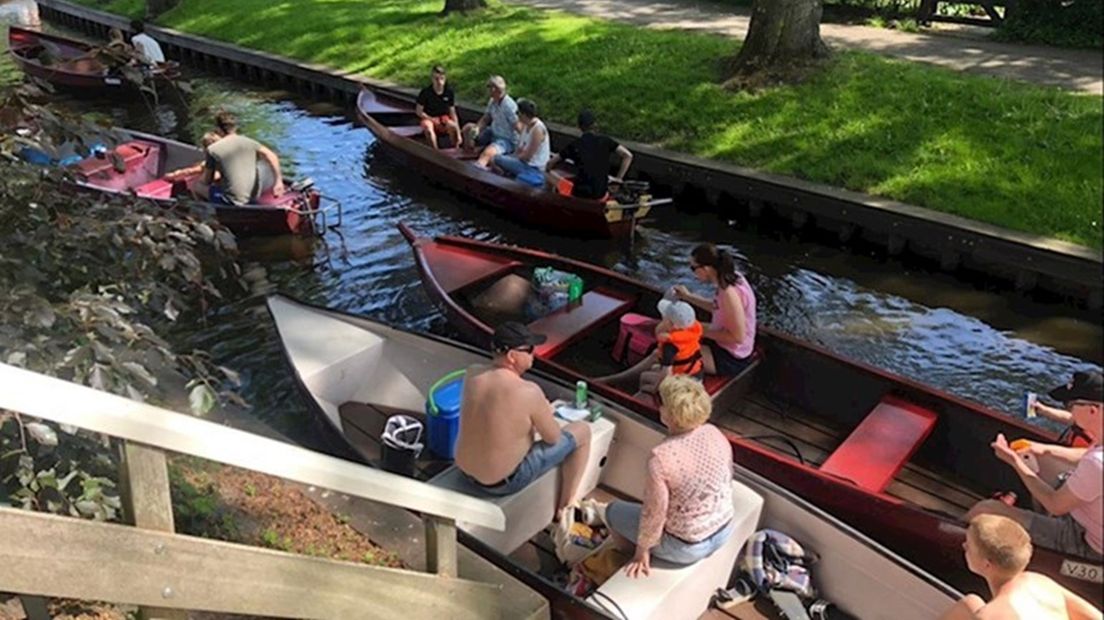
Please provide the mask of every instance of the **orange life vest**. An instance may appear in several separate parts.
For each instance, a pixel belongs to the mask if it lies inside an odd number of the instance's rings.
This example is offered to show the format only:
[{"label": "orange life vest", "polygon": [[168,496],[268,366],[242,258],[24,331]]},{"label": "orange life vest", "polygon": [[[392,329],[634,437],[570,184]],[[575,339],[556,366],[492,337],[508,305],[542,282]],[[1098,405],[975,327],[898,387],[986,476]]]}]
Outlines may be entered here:
[{"label": "orange life vest", "polygon": [[[669,332],[659,334],[658,339],[661,364],[670,366],[672,374],[700,375],[703,371],[703,363],[701,357],[700,341],[703,333],[703,328],[700,322],[694,321],[690,327],[682,329],[674,329]],[[674,358],[669,358],[664,356],[665,347],[674,347]],[[669,359],[670,363],[664,363]]]}]

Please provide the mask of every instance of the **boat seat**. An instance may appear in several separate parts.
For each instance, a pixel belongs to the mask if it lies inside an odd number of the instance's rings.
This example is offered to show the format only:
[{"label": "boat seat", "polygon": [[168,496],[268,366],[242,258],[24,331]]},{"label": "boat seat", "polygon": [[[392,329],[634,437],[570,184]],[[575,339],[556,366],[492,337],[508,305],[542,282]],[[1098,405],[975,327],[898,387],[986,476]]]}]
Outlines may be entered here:
[{"label": "boat seat", "polygon": [[[121,144],[114,149],[114,153],[120,158],[129,172],[140,164],[153,149],[157,149],[157,146],[149,143],[137,141],[132,141]],[[83,160],[76,165],[78,172],[89,178],[100,173],[116,173],[114,166],[114,157],[109,155],[102,157],[90,157]]]},{"label": "boat seat", "polygon": [[168,199],[172,197],[173,183],[165,179],[156,179],[145,184],[135,188],[135,194],[140,197],[155,199]]},{"label": "boat seat", "polygon": [[[457,526],[503,554],[509,554],[547,527],[552,519],[560,487],[559,467],[547,472],[520,492],[504,497],[483,497],[501,508],[506,518],[506,530],[498,531],[461,522]],[[615,424],[607,419],[601,418],[590,424],[592,433],[589,456],[576,496],[583,497],[596,488],[614,436]],[[428,482],[432,485],[473,495],[479,492],[456,466],[452,466]],[[562,426],[565,422],[558,420]]]},{"label": "boat seat", "polygon": [[[621,569],[612,576],[587,600],[594,606],[611,611],[612,616],[629,620],[695,620],[708,608],[710,598],[717,588],[726,588],[739,554],[759,526],[764,500],[760,495],[740,482],[732,481],[735,529],[724,545],[707,558],[688,566],[673,565],[652,557],[650,576],[634,579],[628,577]],[[614,601],[624,614],[617,614],[608,600]]]},{"label": "boat seat", "polygon": [[528,327],[532,332],[547,336],[547,341],[535,348],[535,356],[546,359],[554,356],[572,343],[584,337],[597,326],[606,321],[623,314],[635,304],[636,297],[608,289],[598,288],[586,292],[579,302],[568,305],[548,315],[530,323]]},{"label": "boat seat", "polygon": [[432,272],[437,282],[447,295],[473,284],[503,275],[521,264],[517,261],[432,242],[421,246],[426,263],[434,266]]},{"label": "boat seat", "polygon": [[820,471],[849,480],[864,489],[877,493],[882,492],[930,434],[938,420],[938,415],[927,409],[892,396],[886,396],[864,419],[820,467]]},{"label": "boat seat", "polygon": [[480,151],[475,149],[471,150],[460,148],[443,148],[438,150],[439,153],[458,160],[473,160],[478,158],[480,154]]},{"label": "boat seat", "polygon": [[409,138],[415,138],[420,137],[424,134],[422,127],[419,125],[403,125],[401,126],[395,126],[387,127],[390,131],[399,136]]},{"label": "boat seat", "polygon": [[730,384],[742,384],[750,382],[751,378],[762,359],[762,353],[760,349],[755,349],[752,354],[750,359],[745,367],[738,374],[730,376],[714,375],[706,375],[703,380],[703,386],[710,395],[716,394]]}]

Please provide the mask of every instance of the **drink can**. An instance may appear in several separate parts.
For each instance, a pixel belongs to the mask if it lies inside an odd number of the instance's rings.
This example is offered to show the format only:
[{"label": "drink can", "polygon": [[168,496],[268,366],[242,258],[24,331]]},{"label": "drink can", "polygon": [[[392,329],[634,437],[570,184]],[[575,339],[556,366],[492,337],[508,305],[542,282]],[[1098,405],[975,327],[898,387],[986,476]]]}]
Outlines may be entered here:
[{"label": "drink can", "polygon": [[579,380],[576,385],[575,402],[575,409],[586,409],[588,398],[587,389],[587,385],[585,381]]},{"label": "drink can", "polygon": [[1037,394],[1030,391],[1024,392],[1023,402],[1024,412],[1025,418],[1035,418],[1037,415],[1035,409],[1035,405],[1037,401]]}]

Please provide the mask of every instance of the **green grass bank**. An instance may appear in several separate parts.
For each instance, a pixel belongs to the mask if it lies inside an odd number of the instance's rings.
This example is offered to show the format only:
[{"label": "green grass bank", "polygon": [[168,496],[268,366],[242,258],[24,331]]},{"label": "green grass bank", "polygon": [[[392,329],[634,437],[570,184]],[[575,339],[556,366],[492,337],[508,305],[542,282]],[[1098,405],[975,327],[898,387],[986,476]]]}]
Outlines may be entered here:
[{"label": "green grass bank", "polygon": [[[1104,201],[1104,118],[1102,98],[977,76],[855,52],[839,53],[824,71],[802,84],[755,93],[731,92],[722,88],[722,59],[736,53],[738,42],[717,36],[645,29],[589,18],[498,3],[478,14],[438,17],[444,0],[234,0],[184,0],[158,23],[180,30],[412,86],[424,84],[431,64],[444,63],[460,98],[474,103],[485,97],[483,82],[491,72],[506,75],[513,95],[534,98],[545,118],[571,124],[579,107],[592,107],[607,133],[697,155],[875,194],[1018,230],[1051,236],[1094,248],[1102,247],[1101,206]],[[142,4],[134,0],[81,0],[85,4],[133,15]]]}]

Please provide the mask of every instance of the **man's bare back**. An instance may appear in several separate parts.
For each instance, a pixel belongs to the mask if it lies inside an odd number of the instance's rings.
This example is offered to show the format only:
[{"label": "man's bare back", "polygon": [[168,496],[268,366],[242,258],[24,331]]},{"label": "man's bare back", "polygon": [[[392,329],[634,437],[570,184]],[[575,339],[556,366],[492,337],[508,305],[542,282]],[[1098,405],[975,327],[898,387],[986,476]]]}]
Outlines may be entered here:
[{"label": "man's bare back", "polygon": [[476,365],[469,368],[465,375],[460,420],[460,428],[456,451],[456,464],[462,471],[483,484],[492,485],[501,481],[513,472],[534,444],[534,429],[546,443],[556,443],[560,437],[560,430],[554,419],[552,409],[539,386],[522,378],[512,370],[496,366]]},{"label": "man's bare back", "polygon": [[1025,572],[1005,584],[993,599],[975,612],[975,618],[991,620],[1058,620],[1092,618],[1101,618],[1101,612],[1083,599],[1072,594],[1048,577],[1037,573]]}]

